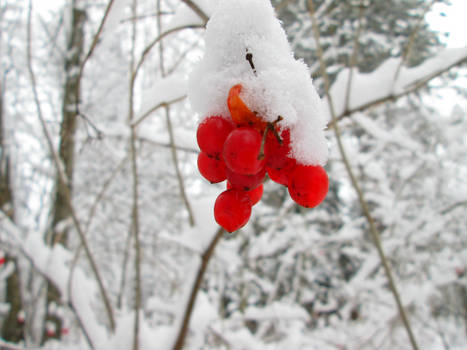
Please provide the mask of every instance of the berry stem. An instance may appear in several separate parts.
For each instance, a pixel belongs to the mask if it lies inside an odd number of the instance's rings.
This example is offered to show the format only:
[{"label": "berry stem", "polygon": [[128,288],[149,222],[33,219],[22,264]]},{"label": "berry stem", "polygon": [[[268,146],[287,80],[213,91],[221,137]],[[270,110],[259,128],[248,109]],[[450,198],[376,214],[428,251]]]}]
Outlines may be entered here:
[{"label": "berry stem", "polygon": [[247,48],[247,53],[245,57],[248,62],[249,62],[250,66],[253,71],[254,75],[256,76],[257,74],[255,66],[253,62],[253,54],[248,51],[248,49]]},{"label": "berry stem", "polygon": [[273,131],[274,134],[280,145],[282,145],[283,142],[280,136],[275,127],[275,125],[279,122],[283,120],[283,117],[279,115],[275,121],[271,124],[274,126]]},{"label": "berry stem", "polygon": [[279,122],[283,120],[283,117],[279,115],[275,121],[273,122],[267,122],[267,124],[263,134],[260,151],[258,155],[257,159],[260,160],[264,159],[264,149],[268,131],[271,129],[280,144],[282,145],[282,140],[275,127],[275,125]]},{"label": "berry stem", "polygon": [[264,131],[261,143],[260,151],[258,155],[257,159],[260,160],[264,159],[265,153],[264,155],[264,150],[267,134],[270,129],[274,129],[272,125],[273,125],[272,123],[268,122]]}]

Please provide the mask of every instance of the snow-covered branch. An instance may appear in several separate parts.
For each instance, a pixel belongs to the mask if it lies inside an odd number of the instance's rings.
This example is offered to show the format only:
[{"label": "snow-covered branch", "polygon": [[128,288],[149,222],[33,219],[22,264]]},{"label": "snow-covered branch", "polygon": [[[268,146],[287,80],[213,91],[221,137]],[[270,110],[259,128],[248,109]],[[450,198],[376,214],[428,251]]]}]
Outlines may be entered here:
[{"label": "snow-covered branch", "polygon": [[[467,62],[467,48],[455,49],[445,49],[416,67],[401,67],[396,81],[394,81],[399,66],[402,59],[398,58],[388,59],[378,68],[370,73],[360,73],[354,72],[351,83],[348,107],[346,109],[346,93],[351,70],[348,68],[341,71],[330,89],[330,93],[333,103],[337,121],[352,114],[407,95],[423,87],[435,78],[455,67]],[[325,103],[329,103],[327,98]],[[359,93],[362,91],[366,93]]]},{"label": "snow-covered branch", "polygon": [[13,245],[21,256],[25,257],[31,264],[36,271],[53,284],[60,292],[62,296],[62,300],[70,305],[75,313],[84,332],[93,346],[104,340],[107,332],[98,319],[94,304],[96,294],[98,293],[95,282],[88,278],[80,267],[75,267],[70,283],[73,288],[68,289],[68,285],[70,278],[70,266],[72,255],[70,251],[66,249],[61,245],[57,244],[52,248],[46,246],[42,239],[40,234],[31,231],[27,235],[2,212],[0,212],[0,221],[5,237],[2,238]]}]

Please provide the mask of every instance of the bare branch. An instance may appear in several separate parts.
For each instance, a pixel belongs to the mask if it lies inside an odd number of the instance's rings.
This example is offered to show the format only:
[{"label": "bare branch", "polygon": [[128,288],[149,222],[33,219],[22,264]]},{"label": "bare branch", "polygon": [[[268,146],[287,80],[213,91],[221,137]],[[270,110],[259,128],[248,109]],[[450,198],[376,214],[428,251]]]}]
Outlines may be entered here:
[{"label": "bare branch", "polygon": [[196,4],[191,0],[180,0],[184,3],[189,7],[203,20],[204,24],[206,24],[209,19],[209,18],[203,10]]},{"label": "bare branch", "polygon": [[32,64],[31,40],[32,34],[32,0],[30,0],[29,4],[27,24],[27,64],[33,92],[35,106],[42,128],[44,134],[46,138],[50,154],[57,169],[57,173],[58,179],[65,189],[64,192],[65,199],[69,208],[72,220],[83,246],[92,271],[98,284],[99,290],[104,303],[111,330],[114,331],[115,327],[115,324],[112,307],[98,269],[93,256],[91,252],[85,235],[71,201],[71,196],[68,185],[68,180],[64,171],[63,166],[54,148],[51,137],[47,129],[46,123],[43,115],[38,95],[36,79]]},{"label": "bare branch", "polygon": [[[97,31],[93,38],[93,40],[90,47],[79,68],[77,80],[79,87],[83,74],[85,65],[89,59],[92,55],[99,41],[101,35],[103,31],[105,23],[107,19],[113,4],[115,0],[110,0],[107,5],[102,19],[100,23]],[[102,134],[102,133],[91,120],[90,118],[83,114],[80,110],[80,101],[77,101],[75,107],[77,116],[78,115],[86,121],[95,131],[99,138]]]},{"label": "bare branch", "polygon": [[[168,148],[174,147],[174,146],[169,143],[167,143],[159,142],[142,137],[140,137],[139,140],[146,142],[147,142],[156,146]],[[187,152],[185,153],[199,154],[199,151],[196,149],[187,147],[179,146],[175,145],[175,148],[178,151]]]},{"label": "bare branch", "polygon": [[457,208],[467,206],[467,201],[461,201],[453,204],[440,211],[440,213],[444,215]]},{"label": "bare branch", "polygon": [[183,347],[192,313],[196,298],[209,262],[214,252],[216,246],[225,231],[221,228],[219,228],[214,237],[207,248],[203,253],[201,257],[201,263],[194,283],[192,289],[183,318],[182,324],[179,331],[176,342],[172,350],[181,350]]},{"label": "bare branch", "polygon": [[[19,228],[15,224],[7,215],[7,214],[0,210],[0,222],[2,222],[2,226],[9,235],[14,241],[13,246],[18,249],[18,253],[22,255],[30,264],[31,267],[48,282],[54,285],[56,285],[54,281],[37,265],[32,255],[24,248],[23,244],[19,238],[23,235]],[[69,290],[69,299],[68,306],[74,314],[77,319],[82,332],[91,349],[94,349],[92,342],[84,323],[82,322],[81,317],[77,309],[75,308],[72,293],[70,293],[70,287]],[[0,339],[0,347],[1,349],[5,348],[10,349],[7,347],[10,343],[3,343],[3,339]],[[70,276],[73,274],[74,266],[70,270]],[[68,281],[70,285],[71,276]],[[72,262],[73,265],[75,262]],[[17,348],[10,348],[15,349]]]},{"label": "bare branch", "polygon": [[421,27],[424,22],[425,16],[431,8],[434,3],[439,0],[432,0],[425,8],[421,16],[419,17],[415,26],[409,37],[408,42],[402,54],[402,59],[396,71],[393,81],[393,88],[396,83],[399,77],[401,69],[404,65],[408,63],[416,37]]},{"label": "bare branch", "polygon": [[399,93],[390,93],[387,95],[351,109],[347,109],[339,115],[336,115],[335,120],[331,120],[329,124],[330,127],[334,127],[335,123],[340,121],[345,118],[350,116],[355,113],[364,111],[378,106],[384,103],[388,102],[393,101],[411,94],[426,86],[430,81],[449,71],[454,68],[460,66],[465,63],[467,63],[467,56],[465,56],[460,58],[456,61],[449,65],[431,73],[426,76],[407,85],[406,85],[404,90]]},{"label": "bare branch", "polygon": [[104,14],[97,31],[93,38],[93,40],[89,49],[86,55],[81,64],[80,69],[78,75],[78,81],[81,80],[85,64],[86,64],[89,59],[92,55],[99,41],[100,35],[102,34],[104,26],[114,2],[114,0],[110,0],[107,5]]},{"label": "bare branch", "polygon": [[146,112],[139,118],[131,123],[131,125],[135,127],[137,126],[145,119],[157,110],[162,107],[168,108],[166,107],[168,107],[172,104],[179,102],[183,100],[188,96],[185,95],[180,97],[179,97],[172,100],[163,102],[153,107]]},{"label": "bare branch", "polygon": [[187,29],[198,29],[206,27],[203,25],[186,25],[184,26],[176,27],[169,30],[163,33],[162,33],[157,37],[144,49],[139,61],[134,69],[134,78],[135,80],[137,75],[139,71],[139,70],[147,57],[147,56],[156,44],[164,38],[169,35],[176,32]]},{"label": "bare branch", "polygon": [[345,110],[348,109],[351,91],[351,87],[353,78],[354,69],[356,65],[359,47],[359,41],[362,30],[363,25],[362,25],[364,10],[365,9],[364,5],[363,0],[361,0],[359,7],[359,11],[358,26],[357,32],[355,36],[354,45],[352,55],[350,59],[350,63],[349,68],[350,69],[349,78],[347,82],[347,85],[345,99]]},{"label": "bare branch", "polygon": [[382,247],[380,237],[366,201],[352,169],[342,142],[339,126],[336,122],[336,114],[334,109],[332,97],[329,91],[330,87],[329,78],[326,71],[326,65],[323,57],[323,53],[320,41],[320,35],[318,26],[315,15],[315,9],[313,0],[308,0],[310,15],[312,23],[312,27],[317,47],[317,53],[319,58],[321,73],[323,77],[325,85],[325,89],[333,122],[333,127],[339,150],[349,177],[356,192],[364,214],[369,224],[371,236],[376,247],[388,281],[390,290],[391,290],[398,308],[398,310],[406,330],[413,349],[418,350],[418,347],[412,329],[405,311],[388,262]]},{"label": "bare branch", "polygon": [[179,186],[180,194],[183,202],[187,210],[189,219],[190,226],[194,226],[195,222],[193,212],[186,193],[184,182],[182,174],[180,170],[177,152],[175,145],[175,139],[171,119],[170,113],[170,109],[166,106],[166,118],[170,141],[170,146],[172,158],[177,178]]},{"label": "bare branch", "polygon": [[[187,211],[189,220],[190,226],[194,226],[195,222],[194,216],[188,197],[186,193],[185,186],[182,174],[180,170],[176,146],[175,145],[175,138],[173,130],[171,118],[169,104],[164,106],[165,111],[167,127],[169,135],[171,154],[173,163],[179,186],[180,195],[185,206]],[[161,73],[163,79],[166,75],[164,56],[164,47],[162,39],[159,45],[159,61]],[[162,26],[161,19],[159,16],[157,23],[158,28],[158,32],[161,33],[162,31]],[[159,13],[160,11],[160,0],[157,3]]]},{"label": "bare branch", "polygon": [[124,157],[113,172],[112,173],[110,177],[104,182],[100,191],[96,197],[89,211],[87,222],[85,226],[85,232],[87,233],[88,232],[97,209],[97,207],[100,202],[104,196],[105,193],[111,184],[118,174],[123,168],[128,160],[128,157]]},{"label": "bare branch", "polygon": [[[140,265],[141,261],[139,215],[139,207],[138,203],[139,195],[139,184],[137,158],[136,144],[137,134],[136,126],[132,125],[134,117],[134,90],[136,71],[134,71],[135,59],[135,53],[137,38],[137,34],[136,21],[132,21],[131,38],[131,56],[129,70],[131,73],[129,84],[129,102],[128,121],[130,125],[130,146],[132,178],[132,195],[131,230],[134,240],[135,255],[134,259],[135,277],[135,285],[134,294],[135,292],[134,309],[133,340],[132,350],[139,350],[140,311],[142,302],[141,289],[141,269]],[[132,0],[132,17],[137,17],[137,0]]]}]

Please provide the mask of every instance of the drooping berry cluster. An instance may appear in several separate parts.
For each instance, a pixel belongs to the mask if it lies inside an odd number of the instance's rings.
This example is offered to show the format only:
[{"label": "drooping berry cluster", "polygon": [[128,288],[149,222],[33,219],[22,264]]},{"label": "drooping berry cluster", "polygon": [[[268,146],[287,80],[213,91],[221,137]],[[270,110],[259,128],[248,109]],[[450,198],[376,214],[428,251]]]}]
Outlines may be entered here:
[{"label": "drooping berry cluster", "polygon": [[230,112],[230,118],[219,116],[211,116],[205,119],[199,126],[197,132],[197,140],[201,151],[198,157],[198,168],[203,177],[212,183],[216,183],[227,180],[227,189],[218,196],[214,208],[215,221],[229,232],[237,230],[247,223],[251,214],[252,206],[259,202],[263,193],[263,187],[262,183],[266,174],[274,181],[287,187],[292,200],[305,207],[312,208],[321,203],[328,191],[328,178],[326,172],[321,166],[306,165],[299,164],[291,155],[290,132],[289,128],[279,128],[278,123],[283,119],[279,116],[275,123],[268,123],[264,121],[248,108],[240,97],[242,85],[235,85],[230,90],[227,101],[228,108]]}]

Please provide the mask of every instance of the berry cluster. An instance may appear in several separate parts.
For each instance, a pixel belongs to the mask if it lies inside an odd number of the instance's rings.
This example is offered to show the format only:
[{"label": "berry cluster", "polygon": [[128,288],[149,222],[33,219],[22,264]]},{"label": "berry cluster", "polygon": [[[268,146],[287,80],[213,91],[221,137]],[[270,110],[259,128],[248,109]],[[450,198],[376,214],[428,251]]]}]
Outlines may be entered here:
[{"label": "berry cluster", "polygon": [[227,103],[231,118],[227,118],[220,116],[211,116],[205,119],[199,126],[197,132],[197,140],[201,151],[198,157],[198,168],[202,176],[212,183],[222,182],[227,179],[227,189],[219,195],[215,203],[214,212],[216,222],[230,233],[237,230],[247,223],[251,214],[252,206],[259,202],[263,193],[263,180],[267,172],[270,179],[287,187],[290,195],[293,200],[304,207],[311,208],[321,203],[328,191],[328,177],[322,166],[304,165],[300,164],[290,156],[290,130],[286,128],[280,128],[277,124],[283,119],[279,116],[275,123],[266,123],[247,107],[240,97],[242,85],[236,85],[231,88],[228,96]]}]

